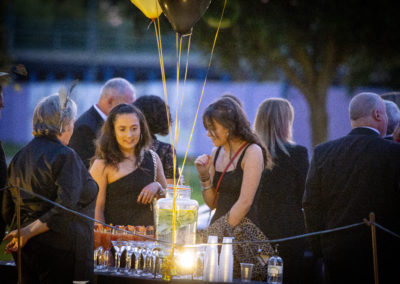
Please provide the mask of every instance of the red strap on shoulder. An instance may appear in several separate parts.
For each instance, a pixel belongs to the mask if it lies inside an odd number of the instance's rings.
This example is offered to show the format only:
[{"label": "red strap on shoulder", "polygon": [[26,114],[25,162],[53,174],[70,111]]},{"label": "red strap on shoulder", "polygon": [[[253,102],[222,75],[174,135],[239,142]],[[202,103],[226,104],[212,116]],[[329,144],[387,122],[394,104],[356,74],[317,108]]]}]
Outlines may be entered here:
[{"label": "red strap on shoulder", "polygon": [[[217,194],[222,178],[232,163],[239,153],[243,150],[246,145],[247,147],[248,142],[245,142],[237,151],[235,154],[231,159],[225,168],[220,177],[217,184],[216,188],[216,192]],[[215,203],[215,200],[214,201]]]}]

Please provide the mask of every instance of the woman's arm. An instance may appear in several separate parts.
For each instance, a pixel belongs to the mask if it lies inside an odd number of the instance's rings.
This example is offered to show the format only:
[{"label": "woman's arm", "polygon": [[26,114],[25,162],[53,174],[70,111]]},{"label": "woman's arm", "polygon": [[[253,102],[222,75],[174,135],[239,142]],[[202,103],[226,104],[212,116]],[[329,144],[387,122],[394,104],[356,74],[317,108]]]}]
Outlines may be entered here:
[{"label": "woman's arm", "polygon": [[208,207],[213,210],[216,206],[216,193],[213,187],[213,180],[215,172],[213,161],[217,148],[214,148],[212,152],[212,156],[208,155],[202,155],[198,157],[195,161],[195,165],[200,177],[201,186],[203,198]]},{"label": "woman's arm", "polygon": [[158,155],[156,154],[157,171],[156,176],[156,181],[151,183],[144,187],[138,197],[137,201],[138,203],[147,204],[151,203],[154,197],[158,195],[163,196],[165,195],[165,189],[167,188],[167,184],[162,164],[160,159]]},{"label": "woman's arm", "polygon": [[159,182],[163,189],[166,189],[167,187],[167,181],[164,174],[164,171],[162,163],[158,155],[156,155],[157,170],[156,177],[156,181]]},{"label": "woman's arm", "polygon": [[100,221],[105,222],[104,212],[106,197],[106,190],[108,182],[107,177],[106,167],[103,160],[97,159],[93,162],[93,163],[89,170],[89,172],[98,185],[99,189],[96,202],[95,213],[95,219]]},{"label": "woman's arm", "polygon": [[[38,218],[35,221],[28,225],[20,229],[20,244],[21,248],[25,246],[29,239],[35,236],[45,232],[49,230],[46,223],[41,222]],[[7,253],[16,252],[18,249],[18,245],[17,230],[13,230],[13,231],[9,233],[5,238],[4,236],[4,240],[11,240],[6,246],[6,255]]]},{"label": "woman's arm", "polygon": [[261,149],[258,145],[252,143],[246,151],[245,155],[242,162],[243,174],[243,178],[242,182],[240,195],[238,199],[232,207],[229,213],[228,223],[233,227],[239,224],[246,215],[250,209],[257,191],[261,177],[264,167],[263,157]]}]

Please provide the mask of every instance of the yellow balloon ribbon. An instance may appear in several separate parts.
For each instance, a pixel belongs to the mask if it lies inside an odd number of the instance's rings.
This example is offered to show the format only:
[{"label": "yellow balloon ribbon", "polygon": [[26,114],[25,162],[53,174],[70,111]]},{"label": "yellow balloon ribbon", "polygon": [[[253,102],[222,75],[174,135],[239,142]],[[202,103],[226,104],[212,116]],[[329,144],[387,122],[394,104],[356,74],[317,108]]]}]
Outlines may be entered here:
[{"label": "yellow balloon ribbon", "polygon": [[132,3],[142,11],[145,16],[153,20],[159,17],[162,12],[162,10],[158,2],[158,0],[131,0]]}]

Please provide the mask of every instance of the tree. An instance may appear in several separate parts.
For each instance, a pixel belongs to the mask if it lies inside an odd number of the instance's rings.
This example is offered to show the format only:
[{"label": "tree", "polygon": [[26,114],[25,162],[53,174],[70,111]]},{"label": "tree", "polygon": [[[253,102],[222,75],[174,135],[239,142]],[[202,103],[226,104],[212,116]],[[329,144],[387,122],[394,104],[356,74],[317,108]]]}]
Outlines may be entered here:
[{"label": "tree", "polygon": [[[397,45],[400,41],[398,14],[390,1],[332,0],[255,0],[251,1],[229,0],[227,5],[231,7],[225,17],[228,27],[221,31],[216,48],[216,57],[225,68],[230,71],[235,80],[257,79],[262,80],[271,77],[271,66],[280,69],[293,86],[297,87],[305,97],[309,105],[312,130],[312,144],[317,144],[327,140],[328,123],[326,100],[328,88],[337,80],[352,88],[357,84],[378,81],[390,82],[395,86],[399,86],[399,82],[390,76],[400,69],[400,58]],[[214,0],[204,17],[204,23],[195,28],[203,40],[203,46],[209,48],[209,25],[214,25],[221,13],[224,0]]]}]

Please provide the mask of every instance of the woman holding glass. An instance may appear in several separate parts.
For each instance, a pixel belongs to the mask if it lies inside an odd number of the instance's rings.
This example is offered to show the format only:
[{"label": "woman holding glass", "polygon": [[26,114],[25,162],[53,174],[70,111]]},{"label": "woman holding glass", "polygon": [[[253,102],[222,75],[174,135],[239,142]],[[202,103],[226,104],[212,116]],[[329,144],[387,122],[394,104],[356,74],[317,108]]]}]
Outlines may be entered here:
[{"label": "woman holding glass", "polygon": [[157,154],[148,149],[151,139],[150,133],[143,114],[133,105],[121,104],[112,109],[102,129],[96,145],[96,152],[93,163],[90,168],[90,172],[99,186],[99,192],[96,203],[95,218],[106,223],[125,225],[154,225],[154,220],[151,205],[153,199],[164,194],[164,190],[167,186],[161,162]]},{"label": "woman holding glass", "polygon": [[[14,156],[9,166],[9,187],[5,192],[2,211],[3,215],[13,230],[3,239],[10,240],[6,247],[6,251],[13,253],[14,258],[17,258],[18,243],[16,225],[16,202],[18,193],[15,187],[20,187],[43,196],[52,201],[93,218],[96,198],[98,189],[83,163],[75,151],[66,146],[73,132],[76,109],[76,104],[63,93],[64,97],[56,94],[43,98],[35,108],[33,118],[33,129],[34,139]],[[20,239],[21,247],[22,283],[71,283],[76,280],[93,282],[93,222],[77,216],[27,193],[21,191],[21,235]]]},{"label": "woman holding glass", "polygon": [[[240,106],[233,100],[229,98],[221,98],[207,107],[203,115],[203,124],[207,131],[207,135],[212,141],[215,147],[210,155],[201,155],[194,161],[200,177],[203,197],[206,204],[212,209],[216,209],[210,226],[206,231],[206,235],[231,236],[236,236],[236,231],[242,231],[240,239],[243,240],[258,236],[262,240],[266,240],[265,236],[255,225],[257,221],[255,200],[257,199],[259,182],[264,168],[272,166],[268,153],[259,141],[258,137],[252,131],[246,116]],[[256,261],[256,254],[257,248],[244,245],[240,248],[235,245],[234,252],[235,256],[234,277],[240,277],[240,271],[239,262]],[[265,275],[262,264],[256,263],[253,274],[255,279],[262,279]],[[263,253],[272,254],[271,245],[265,244]]]},{"label": "woman holding glass", "polygon": [[[258,109],[254,125],[255,130],[273,157],[274,168],[265,170],[261,182],[260,206],[258,213],[261,229],[271,238],[275,239],[298,235],[305,233],[304,218],[302,212],[302,198],[305,188],[305,181],[309,164],[307,149],[300,145],[296,145],[292,139],[292,128],[294,117],[294,110],[289,100],[278,98],[270,98],[262,102]],[[307,245],[303,238],[287,242],[282,242],[279,247],[279,252],[284,261],[283,282],[288,284],[311,282],[304,278],[312,273],[306,273],[304,254]]]}]

